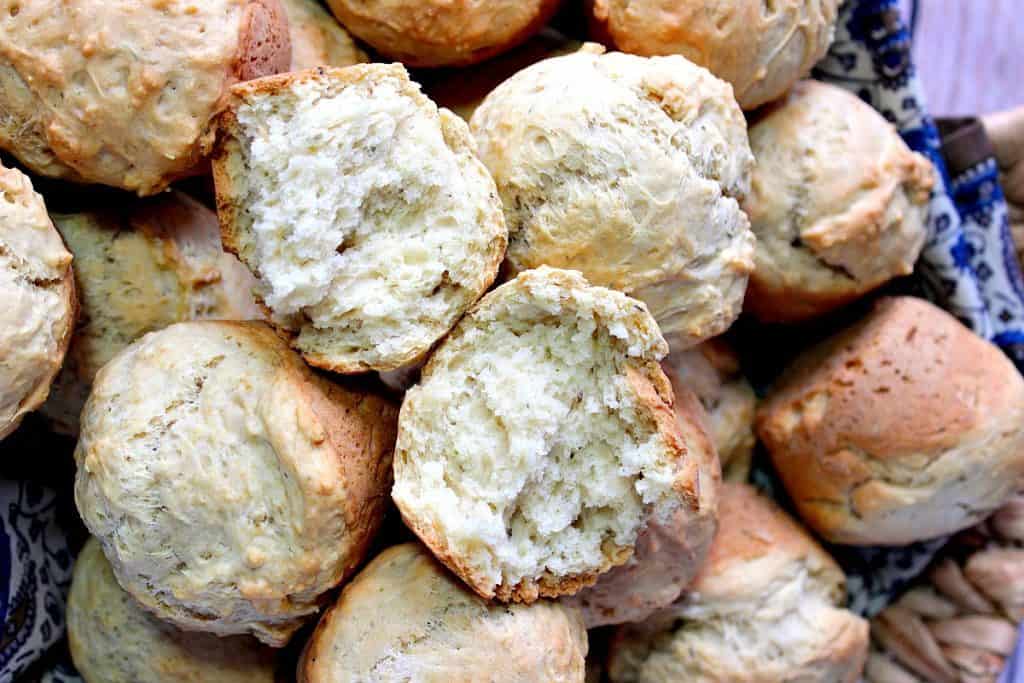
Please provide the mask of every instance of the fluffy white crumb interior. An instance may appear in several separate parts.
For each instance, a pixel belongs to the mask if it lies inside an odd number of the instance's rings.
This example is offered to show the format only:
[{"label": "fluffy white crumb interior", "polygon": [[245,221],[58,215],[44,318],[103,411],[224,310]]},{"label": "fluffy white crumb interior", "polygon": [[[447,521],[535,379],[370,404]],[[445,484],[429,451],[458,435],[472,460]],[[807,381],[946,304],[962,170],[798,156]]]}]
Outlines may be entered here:
[{"label": "fluffy white crumb interior", "polygon": [[632,545],[650,504],[668,497],[676,471],[664,455],[660,435],[637,418],[635,399],[619,366],[624,352],[610,340],[624,331],[614,321],[607,327],[595,321],[596,316],[584,313],[568,321],[538,322],[536,316],[503,317],[467,332],[465,343],[477,349],[494,349],[493,353],[472,353],[449,365],[442,379],[433,378],[410,392],[417,419],[410,432],[416,454],[409,465],[414,471],[396,481],[394,498],[434,518],[457,553],[468,558],[476,570],[497,584],[538,577],[546,570],[556,575],[583,573],[606,566],[605,542]]},{"label": "fluffy white crumb interior", "polygon": [[467,276],[467,254],[483,252],[485,244],[478,225],[483,189],[465,180],[454,152],[446,144],[436,112],[427,111],[393,82],[346,85],[314,80],[293,85],[286,91],[250,96],[237,110],[237,119],[248,137],[247,161],[252,178],[246,205],[255,243],[255,258],[266,303],[279,315],[305,314],[314,328],[336,330],[353,350],[375,348],[380,356],[400,351],[410,338],[422,338],[422,328],[452,318],[452,284]]}]

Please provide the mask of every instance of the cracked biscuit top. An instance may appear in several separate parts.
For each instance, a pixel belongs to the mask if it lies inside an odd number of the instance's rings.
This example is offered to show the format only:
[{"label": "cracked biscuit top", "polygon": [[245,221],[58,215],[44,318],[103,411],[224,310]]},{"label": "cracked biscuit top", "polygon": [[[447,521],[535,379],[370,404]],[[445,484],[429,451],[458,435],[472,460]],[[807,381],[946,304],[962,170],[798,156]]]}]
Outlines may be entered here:
[{"label": "cracked biscuit top", "polygon": [[978,522],[1001,505],[1016,489],[1024,469],[1024,380],[998,348],[973,334],[949,314],[921,299],[902,297],[881,300],[863,321],[806,353],[782,378],[758,411],[757,430],[802,518],[827,540],[839,543],[901,545],[954,532]]},{"label": "cracked biscuit top", "polygon": [[199,321],[179,323],[146,335],[117,355],[97,375],[81,419],[81,434],[76,451],[75,500],[84,523],[100,542],[120,585],[148,611],[179,628],[225,635],[250,633],[271,646],[282,647],[307,618],[315,614],[331,589],[351,575],[363,559],[384,515],[397,417],[393,404],[367,393],[344,388],[316,374],[265,323]]},{"label": "cracked biscuit top", "polygon": [[286,15],[277,0],[23,0],[8,2],[0,15],[0,147],[10,152],[35,173],[74,181],[105,184],[147,195],[160,192],[174,179],[192,172],[210,150],[214,137],[213,122],[232,83],[286,70],[291,58]]},{"label": "cracked biscuit top", "polygon": [[588,44],[575,54],[547,59],[521,71],[491,92],[470,119],[481,157],[493,175],[502,200],[509,234],[507,267],[514,273],[543,265],[578,270],[593,284],[615,288],[645,302],[673,349],[689,346],[726,330],[739,313],[752,262],[753,236],[739,201],[747,192],[753,159],[747,141],[746,122],[728,84],[680,56],[647,58],[619,53],[604,54],[600,46]]}]

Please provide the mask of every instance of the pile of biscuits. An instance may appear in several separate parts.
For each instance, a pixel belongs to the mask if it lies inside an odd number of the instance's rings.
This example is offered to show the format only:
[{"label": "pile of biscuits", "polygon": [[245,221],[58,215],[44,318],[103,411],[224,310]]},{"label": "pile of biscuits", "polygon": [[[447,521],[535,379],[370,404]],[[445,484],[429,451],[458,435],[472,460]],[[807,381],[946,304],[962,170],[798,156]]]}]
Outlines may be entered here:
[{"label": "pile of biscuits", "polygon": [[[829,315],[912,270],[923,247],[934,171],[883,118],[851,93],[805,78],[832,42],[838,0],[591,0],[583,6],[546,0],[203,0],[11,0],[0,4],[0,148],[48,190],[41,196],[22,170],[0,172],[0,437],[36,410],[52,429],[76,437],[75,503],[92,537],[78,557],[66,615],[72,659],[88,683],[199,681],[823,681],[859,681],[869,654],[869,623],[847,610],[843,571],[814,538],[848,545],[899,545],[948,535],[979,523],[1014,497],[1024,470],[1024,380],[1000,351],[921,298],[884,297],[796,360],[759,400],[725,334],[742,314],[762,323],[794,325]],[[756,442],[763,442],[793,504],[793,517],[745,483]],[[123,190],[70,210],[49,194],[72,184],[100,184]],[[569,38],[557,31],[575,11],[586,12],[586,30]],[[894,667],[874,666],[868,679],[886,683]],[[608,647],[588,647],[588,629],[599,628]]]}]

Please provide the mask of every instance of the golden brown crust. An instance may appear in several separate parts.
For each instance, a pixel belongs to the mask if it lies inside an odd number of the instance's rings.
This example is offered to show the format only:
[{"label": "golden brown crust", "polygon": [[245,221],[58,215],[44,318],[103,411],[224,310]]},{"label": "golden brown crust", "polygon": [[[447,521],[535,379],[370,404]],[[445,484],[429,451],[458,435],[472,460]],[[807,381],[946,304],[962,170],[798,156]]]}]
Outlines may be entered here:
[{"label": "golden brown crust", "polygon": [[1024,382],[1001,351],[969,331],[947,313],[922,300],[906,297],[881,300],[864,320],[807,353],[788,370],[758,412],[758,431],[802,517],[827,539],[845,543],[904,543],[949,533],[969,525],[1001,504],[1024,469]]},{"label": "golden brown crust", "polygon": [[746,484],[727,483],[722,487],[719,511],[720,528],[702,572],[674,604],[641,623],[624,625],[616,632],[609,649],[609,677],[616,683],[659,683],[665,681],[692,681],[696,683],[745,683],[813,681],[853,683],[858,680],[868,646],[868,622],[839,607],[844,599],[844,576],[836,563],[798,523],[780,510],[774,502]]},{"label": "golden brown crust", "polygon": [[927,201],[934,182],[934,169],[925,157],[911,150],[888,121],[850,92],[833,85],[809,80],[795,84],[786,97],[762,111],[750,130],[751,145],[757,161],[744,207],[756,236],[755,263],[744,303],[746,309],[762,320],[785,322],[810,318],[849,303],[895,277],[910,274],[926,239]]},{"label": "golden brown crust", "polygon": [[174,180],[199,171],[214,140],[212,123],[228,87],[239,79],[267,74],[269,69],[286,69],[290,59],[287,25],[279,0],[214,0],[198,5],[120,0],[72,0],[55,13],[47,3],[21,3],[18,12],[4,13],[0,28],[0,87],[5,93],[5,115],[0,117],[0,144],[39,174],[76,181],[104,183],[146,195],[158,193]]},{"label": "golden brown crust", "polygon": [[748,484],[724,482],[719,499],[719,516],[721,524],[701,573],[691,586],[692,591],[701,592],[708,578],[721,575],[735,565],[745,564],[767,555],[779,554],[793,558],[813,557],[820,566],[827,582],[834,587],[836,601],[840,600],[845,579],[841,569],[831,556],[791,517],[769,499]]},{"label": "golden brown crust", "polygon": [[244,10],[238,50],[232,70],[238,81],[246,81],[270,74],[288,71],[291,61],[291,46],[287,15],[280,0],[251,0]]},{"label": "golden brown crust", "polygon": [[560,0],[491,0],[484,2],[469,0],[328,0],[329,7],[348,30],[386,56],[413,67],[465,66],[485,60],[521,44],[545,25],[558,8]]},{"label": "golden brown crust", "polygon": [[731,0],[727,2],[708,3],[697,0],[586,0],[591,36],[625,52],[647,56],[681,54],[732,84],[738,101],[745,110],[753,109],[780,96],[798,79],[808,74],[813,66],[825,53],[830,44],[839,0],[781,0],[767,4],[761,0]]}]

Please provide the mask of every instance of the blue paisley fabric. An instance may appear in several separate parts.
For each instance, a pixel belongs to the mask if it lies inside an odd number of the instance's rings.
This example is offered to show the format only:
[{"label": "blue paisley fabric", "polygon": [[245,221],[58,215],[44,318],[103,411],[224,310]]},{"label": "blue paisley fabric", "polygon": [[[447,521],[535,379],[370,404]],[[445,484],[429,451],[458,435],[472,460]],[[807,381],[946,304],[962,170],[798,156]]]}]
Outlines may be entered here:
[{"label": "blue paisley fabric", "polygon": [[996,343],[1012,357],[1019,368],[1024,368],[1024,287],[1009,231],[1007,207],[998,183],[994,159],[956,178],[949,177],[937,127],[926,111],[921,83],[916,78],[910,50],[910,32],[901,17],[897,0],[850,0],[842,6],[831,52],[815,69],[814,77],[848,89],[866,101],[896,126],[909,146],[930,158],[942,178],[931,200],[928,239],[916,273],[926,296],[958,317],[976,333]]},{"label": "blue paisley fabric", "polygon": [[[841,8],[834,45],[813,76],[849,89],[874,107],[896,126],[909,145],[931,159],[942,176],[931,201],[928,239],[911,288],[950,311],[980,335],[995,342],[1024,369],[1024,287],[1008,228],[1007,208],[997,180],[995,163],[991,158],[952,178],[942,157],[939,133],[927,113],[911,58],[911,37],[895,0],[848,0]],[[0,645],[0,683],[13,681],[62,637],[64,597],[70,580],[71,558],[66,540],[55,522],[53,492],[28,482],[0,482],[0,622],[5,626]],[[870,616],[881,610],[926,567],[945,540],[941,539],[902,548],[830,548],[848,573],[851,609]],[[66,658],[66,649],[53,652],[46,659],[58,662],[30,680],[51,683],[81,683]],[[753,476],[757,484],[785,498],[764,460]],[[1000,680],[1017,681],[1010,672]]]},{"label": "blue paisley fabric", "polygon": [[57,523],[56,508],[56,493],[29,481],[18,482],[2,481],[0,485],[0,621],[3,625],[3,634],[0,640],[0,681],[12,681],[34,663],[37,658],[63,636],[65,595],[70,584],[72,561],[65,535]]}]

